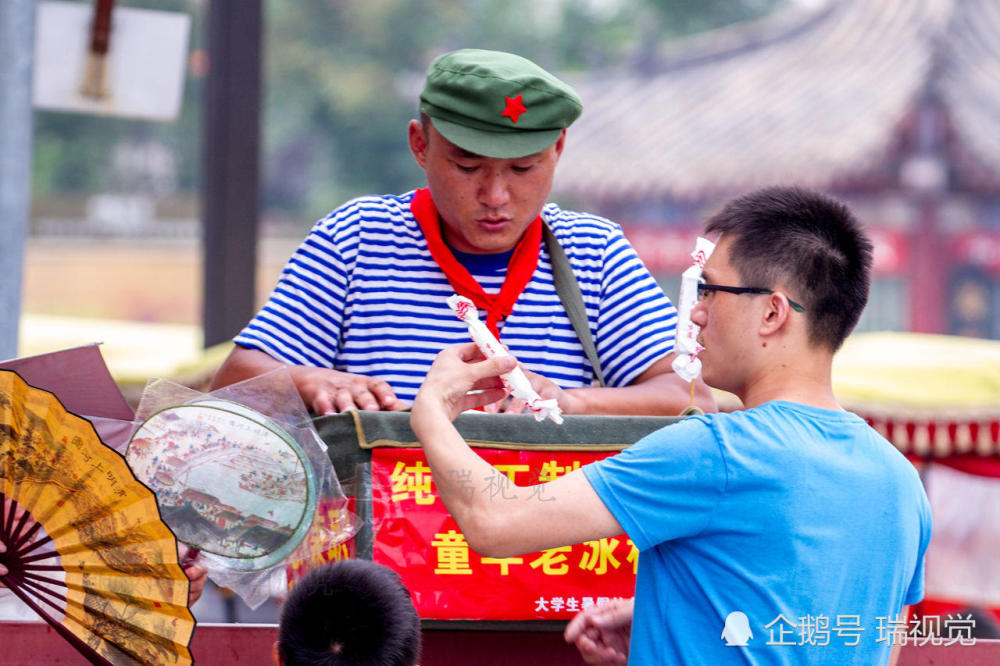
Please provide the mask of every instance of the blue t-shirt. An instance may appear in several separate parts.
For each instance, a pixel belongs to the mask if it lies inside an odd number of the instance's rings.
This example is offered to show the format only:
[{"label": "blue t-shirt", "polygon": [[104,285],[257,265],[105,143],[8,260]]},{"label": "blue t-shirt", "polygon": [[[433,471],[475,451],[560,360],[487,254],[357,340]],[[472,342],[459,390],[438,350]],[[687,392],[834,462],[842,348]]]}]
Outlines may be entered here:
[{"label": "blue t-shirt", "polygon": [[931,514],[926,495],[916,470],[894,447],[854,414],[777,401],[744,411],[695,417],[657,431],[615,456],[584,468],[591,485],[640,551],[630,652],[630,664],[879,664],[889,659],[891,636],[902,608],[923,598],[923,557],[931,536]]}]

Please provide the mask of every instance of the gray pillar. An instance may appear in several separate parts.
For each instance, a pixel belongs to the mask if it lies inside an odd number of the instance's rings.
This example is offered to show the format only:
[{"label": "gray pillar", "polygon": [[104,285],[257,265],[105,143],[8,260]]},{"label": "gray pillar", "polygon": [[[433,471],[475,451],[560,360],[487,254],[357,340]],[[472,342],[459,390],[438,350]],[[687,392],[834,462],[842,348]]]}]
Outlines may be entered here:
[{"label": "gray pillar", "polygon": [[32,141],[32,70],[35,23],[35,0],[1,0],[0,5],[0,359],[14,358],[17,354],[21,302],[24,247],[30,207]]},{"label": "gray pillar", "polygon": [[204,280],[203,322],[206,347],[231,339],[254,315],[254,295],[259,204],[259,152],[260,136],[262,11],[260,0],[214,0],[209,6],[208,46],[210,66],[205,98],[205,155],[203,173],[204,201]]}]

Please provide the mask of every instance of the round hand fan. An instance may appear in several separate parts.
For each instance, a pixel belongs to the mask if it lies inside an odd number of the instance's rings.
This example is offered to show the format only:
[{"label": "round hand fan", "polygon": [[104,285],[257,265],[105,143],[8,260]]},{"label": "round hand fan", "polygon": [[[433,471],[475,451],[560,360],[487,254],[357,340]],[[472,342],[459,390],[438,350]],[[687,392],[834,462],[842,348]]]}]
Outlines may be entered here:
[{"label": "round hand fan", "polygon": [[176,539],[160,518],[154,494],[134,477],[122,457],[101,442],[89,421],[66,411],[53,394],[27,385],[14,371],[0,371],[0,540],[7,550],[0,554],[0,564],[6,571],[0,581],[94,664],[192,664],[189,643],[196,623],[187,607],[188,580],[178,563]]},{"label": "round hand fan", "polygon": [[181,541],[204,552],[215,554],[230,568],[238,571],[263,570],[279,564],[295,550],[312,525],[317,503],[317,482],[311,466],[297,441],[277,424],[254,410],[230,401],[208,399],[161,409],[148,418],[134,433],[125,456],[137,477],[155,490],[164,520]]}]

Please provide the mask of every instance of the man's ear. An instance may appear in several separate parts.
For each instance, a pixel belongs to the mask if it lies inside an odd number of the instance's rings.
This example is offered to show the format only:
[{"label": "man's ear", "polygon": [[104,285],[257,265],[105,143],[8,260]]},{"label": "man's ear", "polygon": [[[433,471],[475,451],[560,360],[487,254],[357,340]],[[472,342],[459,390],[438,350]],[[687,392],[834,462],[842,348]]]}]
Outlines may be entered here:
[{"label": "man's ear", "polygon": [[556,160],[558,161],[562,154],[565,144],[567,130],[563,129],[559,137],[554,144],[556,155]]},{"label": "man's ear", "polygon": [[779,332],[786,323],[792,310],[787,298],[780,291],[767,295],[766,304],[766,309],[764,310],[759,333],[763,336],[769,336]]},{"label": "man's ear", "polygon": [[282,661],[279,649],[279,645],[277,641],[275,641],[272,646],[272,659],[274,666],[283,666],[283,661]]},{"label": "man's ear", "polygon": [[426,161],[427,139],[425,129],[418,120],[412,119],[408,126],[408,141],[410,149],[416,161],[421,168],[426,168]]}]

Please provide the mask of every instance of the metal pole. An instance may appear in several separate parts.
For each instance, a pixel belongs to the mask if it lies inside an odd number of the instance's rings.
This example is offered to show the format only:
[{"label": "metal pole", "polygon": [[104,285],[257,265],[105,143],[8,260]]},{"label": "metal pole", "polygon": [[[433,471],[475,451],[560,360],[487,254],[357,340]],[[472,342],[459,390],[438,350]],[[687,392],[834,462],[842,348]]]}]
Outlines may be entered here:
[{"label": "metal pole", "polygon": [[18,332],[20,319],[24,247],[30,207],[32,142],[32,67],[34,52],[35,0],[3,0],[0,4],[0,359],[15,358],[18,352]]},{"label": "metal pole", "polygon": [[259,214],[259,151],[260,137],[262,12],[260,0],[214,0],[210,5],[208,33],[209,67],[205,101],[204,216],[204,261],[203,322],[206,347],[231,339],[249,320],[254,313],[257,234]]}]

